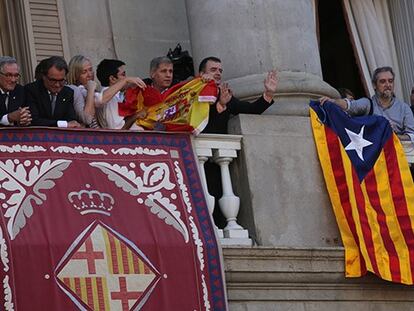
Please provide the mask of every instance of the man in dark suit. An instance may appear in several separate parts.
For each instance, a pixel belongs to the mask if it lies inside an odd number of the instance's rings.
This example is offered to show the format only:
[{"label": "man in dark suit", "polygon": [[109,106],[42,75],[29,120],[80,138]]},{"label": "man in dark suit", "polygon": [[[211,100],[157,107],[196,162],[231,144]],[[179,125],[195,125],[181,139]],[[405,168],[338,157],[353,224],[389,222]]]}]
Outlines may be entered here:
[{"label": "man in dark suit", "polygon": [[[227,134],[228,121],[232,115],[236,115],[240,113],[255,114],[261,114],[274,103],[273,98],[276,91],[278,82],[276,70],[269,72],[264,82],[264,91],[262,96],[254,102],[242,101],[233,96],[232,92],[227,83],[222,83],[222,67],[221,60],[216,57],[207,57],[200,62],[199,69],[199,73],[203,78],[210,79],[214,79],[219,88],[220,92],[218,99],[210,108],[209,113],[209,120],[207,125],[203,131],[203,133]],[[208,189],[209,193],[215,197],[215,206],[218,206],[218,200],[222,195],[222,188],[220,168],[215,164],[211,162],[206,162],[205,167]],[[226,222],[219,209],[215,207],[214,212],[215,223],[220,226],[224,226]]]},{"label": "man in dark suit", "polygon": [[276,91],[278,82],[276,70],[269,72],[264,82],[264,91],[262,96],[253,103],[242,101],[233,96],[232,92],[227,83],[222,83],[222,73],[223,71],[221,61],[219,58],[211,56],[202,60],[199,66],[199,72],[201,76],[210,79],[214,79],[220,89],[220,95],[218,100],[211,108],[209,114],[209,121],[202,133],[210,133],[227,134],[227,125],[231,115],[236,115],[240,113],[253,114],[261,114],[274,103],[273,98]]},{"label": "man in dark suit", "polygon": [[31,119],[30,111],[25,101],[24,87],[18,84],[18,79],[20,78],[19,67],[15,58],[7,56],[0,57],[0,126],[26,126],[30,125]]},{"label": "man in dark suit", "polygon": [[81,126],[76,120],[76,115],[73,104],[73,90],[66,86],[66,76],[68,69],[66,62],[62,57],[57,56],[53,56],[41,62],[42,66],[36,71],[40,74],[36,81],[25,86],[26,96],[33,118],[32,125],[69,128],[76,128]]}]

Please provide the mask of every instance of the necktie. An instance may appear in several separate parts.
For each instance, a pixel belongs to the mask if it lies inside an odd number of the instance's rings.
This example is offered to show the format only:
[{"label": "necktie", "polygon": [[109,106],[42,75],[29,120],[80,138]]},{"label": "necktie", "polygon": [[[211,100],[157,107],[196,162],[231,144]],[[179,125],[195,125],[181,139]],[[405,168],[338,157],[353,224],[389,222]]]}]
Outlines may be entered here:
[{"label": "necktie", "polygon": [[1,95],[3,99],[4,97],[4,103],[6,111],[8,110],[9,97],[9,93],[4,93],[2,94]]},{"label": "necktie", "polygon": [[56,104],[56,100],[57,96],[55,94],[51,94],[51,102],[52,116],[54,113]]}]

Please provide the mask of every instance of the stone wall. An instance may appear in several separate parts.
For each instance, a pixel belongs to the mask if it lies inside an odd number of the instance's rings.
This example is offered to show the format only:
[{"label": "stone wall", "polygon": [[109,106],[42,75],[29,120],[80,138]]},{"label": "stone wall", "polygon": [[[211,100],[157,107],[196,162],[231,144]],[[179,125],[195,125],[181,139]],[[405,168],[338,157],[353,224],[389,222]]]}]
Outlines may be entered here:
[{"label": "stone wall", "polygon": [[241,197],[241,206],[238,219],[240,224],[247,229],[259,245],[267,246],[322,247],[340,245],[340,237],[325,186],[312,134],[309,117],[282,116],[270,115],[263,116],[251,115],[239,115],[230,121],[230,133],[243,135],[241,156],[234,162],[235,192]]},{"label": "stone wall", "polygon": [[339,311],[379,311],[414,310],[414,291],[412,287],[390,283],[382,280],[371,274],[364,277],[351,279],[344,277],[344,252],[342,248],[275,248],[257,247],[252,249],[240,248],[227,248],[223,249],[229,306],[231,311]]},{"label": "stone wall", "polygon": [[82,0],[63,0],[64,5],[70,52],[71,56],[82,54],[89,56],[95,65],[104,58],[119,58],[127,63],[127,74],[148,77],[150,59],[167,54],[169,48],[174,48],[178,42],[185,49],[190,49],[188,28],[184,0],[168,1],[170,0],[146,1],[126,0],[122,1]]}]

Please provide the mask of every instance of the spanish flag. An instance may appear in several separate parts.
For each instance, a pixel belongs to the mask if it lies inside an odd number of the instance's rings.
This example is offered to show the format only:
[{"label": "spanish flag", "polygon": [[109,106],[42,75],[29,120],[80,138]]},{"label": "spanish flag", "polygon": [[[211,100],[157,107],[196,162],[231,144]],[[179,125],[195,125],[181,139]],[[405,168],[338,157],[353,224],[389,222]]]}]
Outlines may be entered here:
[{"label": "spanish flag", "polygon": [[404,152],[398,137],[393,133],[388,121],[380,116],[351,117],[334,104],[329,102],[322,105],[317,102],[310,102],[310,113],[314,137],[325,180],[345,249],[345,263],[346,277],[356,277],[363,276],[369,271],[385,280],[406,284],[413,284],[414,272],[414,186]]},{"label": "spanish flag", "polygon": [[145,116],[136,120],[136,124],[150,130],[177,131],[186,131],[195,134],[199,134],[207,124],[208,120],[210,105],[216,102],[218,94],[218,89],[214,81],[205,82],[200,77],[195,79],[177,84],[162,94],[149,85],[144,91],[137,88],[127,89],[125,97],[125,102],[119,104],[119,112],[121,116],[129,116],[144,110],[146,111]]}]

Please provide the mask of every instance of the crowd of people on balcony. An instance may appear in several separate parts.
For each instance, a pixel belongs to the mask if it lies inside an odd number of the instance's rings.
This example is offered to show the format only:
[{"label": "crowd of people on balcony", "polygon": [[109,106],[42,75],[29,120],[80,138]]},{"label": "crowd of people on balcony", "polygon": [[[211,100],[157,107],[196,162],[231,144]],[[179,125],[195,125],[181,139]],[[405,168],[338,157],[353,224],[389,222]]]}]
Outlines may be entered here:
[{"label": "crowd of people on balcony", "polygon": [[[0,57],[0,126],[42,126],[66,128],[78,128],[83,127],[94,128],[144,130],[146,129],[135,124],[136,119],[145,116],[145,110],[139,111],[132,116],[124,117],[119,113],[119,103],[124,102],[124,91],[130,87],[142,89],[152,88],[161,94],[170,88],[173,83],[173,62],[169,56],[155,57],[150,64],[149,78],[144,79],[126,74],[126,65],[123,61],[115,59],[104,59],[97,66],[96,75],[100,83],[95,82],[95,75],[92,63],[86,56],[76,55],[68,63],[61,56],[53,56],[40,61],[35,70],[35,81],[23,86],[19,84],[20,72],[19,65],[15,58],[7,56]],[[222,81],[223,70],[221,60],[216,57],[207,57],[200,63],[199,74],[203,80],[215,82],[219,90],[216,102],[211,105],[208,123],[204,133],[227,133],[227,124],[230,116],[242,113],[260,114],[274,103],[273,98],[277,89],[278,80],[276,71],[270,71],[264,81],[264,93],[259,99],[252,103],[239,100],[234,96],[228,84]]]},{"label": "crowd of people on balcony", "polygon": [[[7,56],[0,57],[0,125],[5,126],[42,126],[72,128],[86,127],[93,128],[145,130],[134,121],[145,116],[145,109],[125,118],[118,111],[119,103],[124,101],[124,91],[129,87],[152,88],[161,94],[172,86],[174,79],[174,65],[170,52],[168,56],[155,57],[150,63],[149,79],[126,75],[126,65],[123,61],[114,59],[104,59],[98,64],[96,74],[101,86],[95,81],[95,74],[91,60],[81,55],[73,56],[68,65],[62,57],[53,56],[40,61],[35,70],[35,81],[23,86],[19,84],[20,73],[19,66],[15,58]],[[401,139],[414,141],[414,86],[411,93],[411,107],[394,96],[394,81],[395,75],[391,67],[381,67],[374,71],[372,78],[375,95],[371,98],[355,99],[351,91],[344,89],[339,90],[342,98],[333,98],[325,97],[319,98],[322,104],[327,101],[333,102],[351,115],[365,115],[374,114],[383,116],[388,119],[393,129]],[[207,80],[214,80],[219,90],[216,102],[210,106],[209,119],[203,133],[227,133],[227,126],[230,116],[242,113],[261,114],[274,103],[273,98],[277,90],[278,80],[277,71],[270,71],[264,81],[264,93],[253,103],[237,100],[228,84],[222,81],[223,68],[221,60],[216,57],[207,57],[199,64],[198,75]]]}]

